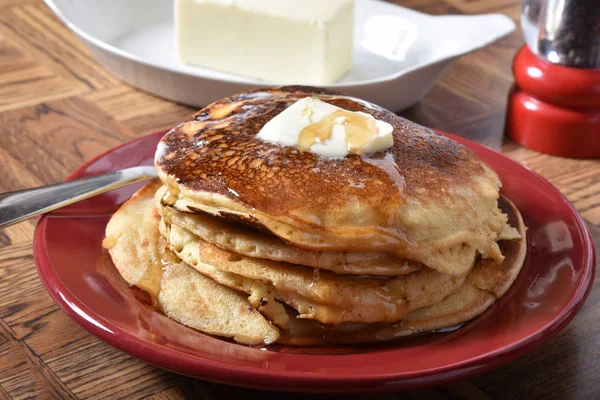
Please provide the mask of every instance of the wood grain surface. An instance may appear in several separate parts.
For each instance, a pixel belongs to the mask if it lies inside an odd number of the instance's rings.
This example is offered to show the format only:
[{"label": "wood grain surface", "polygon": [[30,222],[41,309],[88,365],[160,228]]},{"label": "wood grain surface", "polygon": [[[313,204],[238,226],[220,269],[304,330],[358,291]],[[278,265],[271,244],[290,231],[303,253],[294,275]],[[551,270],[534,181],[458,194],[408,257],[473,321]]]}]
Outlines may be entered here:
[{"label": "wood grain surface", "polygon": [[[173,126],[196,110],[157,98],[129,87],[101,68],[77,39],[40,0],[0,0],[0,192],[59,182],[84,162],[122,142],[155,131]],[[89,334],[69,319],[47,295],[36,273],[32,255],[32,238],[35,221],[28,221],[0,231],[0,399],[38,398],[216,399],[258,397],[262,399],[300,399],[308,396],[242,389],[183,377],[154,367],[120,352]],[[502,151],[541,174],[562,191],[580,211],[593,234],[596,247],[600,242],[600,167],[598,161],[568,160],[542,155],[519,147],[502,137],[508,89],[512,83],[511,60],[522,41],[520,31],[494,44],[460,59],[422,101],[403,115],[423,125],[465,135],[495,146],[502,144]],[[349,397],[364,399],[595,399],[600,398],[600,313],[598,306],[600,291],[594,289],[582,310],[560,334],[533,352],[497,370],[467,380],[412,392]],[[518,22],[521,2],[517,0],[396,0],[400,4],[433,14],[461,14],[501,12]]]}]

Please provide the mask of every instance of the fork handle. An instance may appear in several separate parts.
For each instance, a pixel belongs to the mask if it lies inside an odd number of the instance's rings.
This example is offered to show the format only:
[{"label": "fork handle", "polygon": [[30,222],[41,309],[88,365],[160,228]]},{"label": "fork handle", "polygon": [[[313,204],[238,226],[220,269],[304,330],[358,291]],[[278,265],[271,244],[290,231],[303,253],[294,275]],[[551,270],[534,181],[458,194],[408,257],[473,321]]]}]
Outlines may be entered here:
[{"label": "fork handle", "polygon": [[104,174],[51,185],[0,194],[0,229],[41,214],[46,213],[99,194],[131,184],[147,180],[156,177],[156,171],[154,167],[147,166],[140,166]]}]

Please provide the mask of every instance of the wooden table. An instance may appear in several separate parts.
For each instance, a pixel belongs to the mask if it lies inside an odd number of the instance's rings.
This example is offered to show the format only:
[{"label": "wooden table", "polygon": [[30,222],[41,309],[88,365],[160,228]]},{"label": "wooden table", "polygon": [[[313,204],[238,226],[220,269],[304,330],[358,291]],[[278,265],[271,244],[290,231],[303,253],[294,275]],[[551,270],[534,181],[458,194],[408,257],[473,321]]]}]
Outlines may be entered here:
[{"label": "wooden table", "polygon": [[[120,143],[174,125],[192,113],[193,109],[157,98],[127,86],[101,68],[75,37],[40,0],[0,0],[0,191],[8,191],[58,182],[84,162]],[[118,351],[84,331],[60,310],[45,292],[37,276],[32,257],[32,238],[35,221],[27,221],[0,232],[0,398],[22,398],[31,396],[69,398],[131,398],[176,399],[185,397],[211,399],[259,395],[262,399],[277,398],[282,394],[242,389],[191,379],[158,369]],[[511,399],[515,398],[578,399],[600,398],[600,311],[594,311],[600,298],[600,291],[593,290],[585,306],[567,328],[540,348],[501,369],[467,380],[414,392],[366,396],[360,398],[386,399]],[[424,125],[477,138],[502,135],[507,92],[512,80],[510,62],[522,40],[519,32],[501,41],[461,59],[418,105],[402,114]],[[505,153],[540,173],[561,190],[575,205],[588,223],[597,247],[600,242],[600,166],[598,161],[567,160],[538,154],[506,141],[502,148]],[[432,14],[502,12],[518,22],[520,0],[398,0],[403,4]],[[298,395],[285,395],[289,398],[302,398]]]}]

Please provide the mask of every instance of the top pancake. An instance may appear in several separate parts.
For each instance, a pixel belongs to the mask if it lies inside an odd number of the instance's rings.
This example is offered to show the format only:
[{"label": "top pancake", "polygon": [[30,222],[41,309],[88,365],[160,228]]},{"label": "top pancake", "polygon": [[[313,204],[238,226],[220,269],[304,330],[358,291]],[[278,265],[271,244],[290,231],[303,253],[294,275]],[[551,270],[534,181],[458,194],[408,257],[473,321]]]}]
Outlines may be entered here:
[{"label": "top pancake", "polygon": [[[420,262],[444,272],[458,274],[469,268],[477,251],[498,260],[502,259],[496,240],[508,220],[497,207],[500,179],[475,154],[459,144],[383,109],[360,100],[313,88],[292,86],[248,92],[215,102],[166,134],[159,145],[156,164],[159,175],[172,192],[162,202],[185,212],[204,212],[271,232],[291,244],[309,250],[332,251],[382,251]],[[351,155],[340,159],[328,159],[290,147],[282,147],[260,141],[255,136],[264,124],[296,101],[307,96],[312,96],[348,110],[366,112],[394,126],[394,147],[368,156]]]}]

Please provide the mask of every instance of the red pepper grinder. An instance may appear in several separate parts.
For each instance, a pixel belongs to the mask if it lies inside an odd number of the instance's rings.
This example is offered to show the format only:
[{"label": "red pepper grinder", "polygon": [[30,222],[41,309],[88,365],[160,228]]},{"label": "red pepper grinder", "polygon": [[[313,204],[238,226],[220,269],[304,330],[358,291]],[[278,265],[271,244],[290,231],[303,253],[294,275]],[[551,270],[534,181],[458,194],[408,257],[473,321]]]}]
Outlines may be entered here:
[{"label": "red pepper grinder", "polygon": [[526,43],[518,52],[513,63],[515,82],[510,92],[507,113],[506,131],[513,140],[523,146],[540,152],[564,157],[585,158],[600,158],[600,0],[524,0],[521,18],[521,23]]}]

